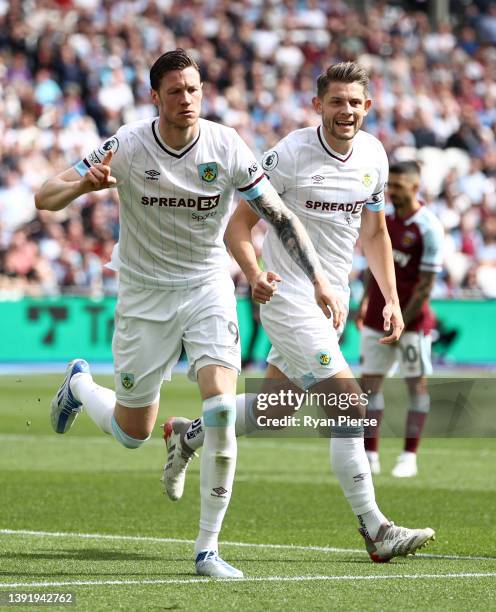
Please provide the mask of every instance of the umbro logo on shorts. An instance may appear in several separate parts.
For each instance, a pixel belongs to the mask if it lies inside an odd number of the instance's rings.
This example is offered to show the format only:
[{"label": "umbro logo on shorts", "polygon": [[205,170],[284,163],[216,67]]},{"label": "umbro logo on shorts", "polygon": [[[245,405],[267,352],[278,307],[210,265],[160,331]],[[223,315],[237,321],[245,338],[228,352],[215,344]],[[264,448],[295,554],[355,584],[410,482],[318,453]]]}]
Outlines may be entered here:
[{"label": "umbro logo on shorts", "polygon": [[158,177],[160,176],[160,172],[159,172],[156,170],[153,169],[145,171],[146,179],[149,180],[155,181],[159,180]]}]

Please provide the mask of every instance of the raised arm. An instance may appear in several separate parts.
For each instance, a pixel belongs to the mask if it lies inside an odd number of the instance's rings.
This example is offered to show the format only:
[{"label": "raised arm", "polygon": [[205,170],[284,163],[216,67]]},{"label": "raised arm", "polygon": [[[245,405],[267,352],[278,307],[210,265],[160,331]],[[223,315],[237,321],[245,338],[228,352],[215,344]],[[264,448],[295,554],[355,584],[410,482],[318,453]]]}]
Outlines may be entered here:
[{"label": "raised arm", "polygon": [[247,202],[256,214],[272,225],[287,252],[290,256],[312,282],[315,292],[315,300],[327,318],[333,317],[333,324],[335,328],[340,327],[346,316],[346,310],[340,299],[333,292],[321,266],[318,256],[305,229],[299,219],[288,209],[271,184],[262,194]]},{"label": "raised arm", "polygon": [[362,214],[362,221],[360,233],[360,241],[369,265],[370,270],[375,278],[384,297],[386,304],[383,310],[384,324],[384,331],[391,332],[388,336],[380,339],[380,343],[387,344],[397,341],[402,333],[404,326],[397,293],[391,242],[387,229],[384,211],[371,211],[366,208]]},{"label": "raised arm", "polygon": [[91,166],[83,177],[72,167],[66,170],[45,182],[35,194],[35,202],[36,208],[53,211],[57,211],[63,209],[79,196],[89,192],[104,189],[115,186],[116,180],[111,174],[110,163],[112,159],[112,152],[110,151],[104,157],[102,163],[96,164]]}]

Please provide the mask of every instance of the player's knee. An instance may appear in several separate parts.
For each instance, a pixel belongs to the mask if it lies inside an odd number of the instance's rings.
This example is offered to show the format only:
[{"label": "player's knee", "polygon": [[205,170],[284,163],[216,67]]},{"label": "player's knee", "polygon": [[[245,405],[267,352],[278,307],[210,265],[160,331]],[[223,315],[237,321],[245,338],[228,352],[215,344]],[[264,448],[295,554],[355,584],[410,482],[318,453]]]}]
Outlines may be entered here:
[{"label": "player's knee", "polygon": [[149,440],[152,435],[147,432],[143,436],[141,432],[134,432],[136,431],[127,432],[122,429],[117,422],[113,416],[111,424],[113,435],[115,439],[125,447],[131,449],[136,449],[140,447]]},{"label": "player's knee", "polygon": [[428,413],[430,409],[430,396],[426,392],[421,394],[415,394],[411,396],[410,411]]},{"label": "player's knee", "polygon": [[383,411],[385,406],[384,397],[383,393],[380,392],[376,393],[370,393],[368,396],[368,406],[367,404],[368,411]]},{"label": "player's knee", "polygon": [[218,395],[204,401],[204,408],[203,415],[205,427],[225,428],[234,426],[236,421],[236,406],[234,396]]}]

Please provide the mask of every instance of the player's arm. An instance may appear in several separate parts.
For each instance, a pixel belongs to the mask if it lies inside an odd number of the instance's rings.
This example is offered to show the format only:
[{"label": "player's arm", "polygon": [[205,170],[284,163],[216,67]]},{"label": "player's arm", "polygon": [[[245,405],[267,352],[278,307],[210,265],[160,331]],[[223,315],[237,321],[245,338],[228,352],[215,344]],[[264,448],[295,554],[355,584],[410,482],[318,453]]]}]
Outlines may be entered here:
[{"label": "player's arm", "polygon": [[368,292],[370,281],[371,275],[368,269],[364,273],[364,288],[363,293],[358,309],[355,319],[356,326],[359,330],[363,330],[365,316],[368,308],[369,301],[369,297]]},{"label": "player's arm", "polygon": [[414,289],[412,296],[403,311],[403,316],[405,327],[419,316],[422,306],[429,297],[435,282],[437,274],[436,272],[426,271],[420,271],[419,280]]},{"label": "player's arm", "polygon": [[258,302],[265,303],[270,300],[276,289],[276,283],[281,280],[280,276],[271,271],[265,272],[260,269],[254,246],[252,242],[252,230],[261,218],[247,205],[246,201],[241,200],[230,220],[226,229],[225,238],[227,245],[246,277],[251,287],[253,299]]},{"label": "player's arm", "polygon": [[340,299],[333,292],[322,268],[316,252],[307,233],[299,219],[289,210],[271,184],[258,196],[247,202],[256,214],[272,225],[284,247],[290,256],[312,282],[315,292],[315,299],[327,318],[333,317],[333,324],[335,328],[339,328],[346,318],[346,310]]},{"label": "player's arm", "polygon": [[384,211],[380,210],[376,211],[365,208],[362,214],[362,221],[360,233],[360,241],[371,271],[375,278],[384,297],[386,304],[383,310],[384,324],[384,331],[388,332],[392,329],[388,336],[379,341],[384,344],[389,344],[398,340],[403,330],[404,325],[397,292],[394,265],[391,242],[387,229]]},{"label": "player's arm", "polygon": [[37,209],[41,209],[53,211],[57,211],[62,209],[69,205],[72,201],[83,194],[115,186],[116,182],[116,178],[111,175],[110,163],[112,159],[112,153],[110,150],[105,156],[101,162],[90,166],[83,176],[73,167],[69,168],[52,178],[46,181],[35,195],[35,204]]}]

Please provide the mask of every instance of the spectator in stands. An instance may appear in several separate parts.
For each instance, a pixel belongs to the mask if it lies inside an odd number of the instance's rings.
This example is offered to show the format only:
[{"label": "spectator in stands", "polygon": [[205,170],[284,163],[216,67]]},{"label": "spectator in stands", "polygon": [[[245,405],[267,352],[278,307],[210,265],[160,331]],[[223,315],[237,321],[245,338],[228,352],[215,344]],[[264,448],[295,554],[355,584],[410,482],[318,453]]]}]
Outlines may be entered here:
[{"label": "spectator in stands", "polygon": [[[255,2],[250,1],[197,3],[181,0],[129,2],[125,0],[44,0],[33,4],[14,0],[0,3],[0,263],[0,287],[14,287],[13,292],[54,291],[68,288],[68,283],[76,283],[76,291],[113,291],[112,271],[104,270],[96,281],[95,264],[108,262],[112,242],[118,238],[118,210],[113,195],[81,197],[80,206],[60,215],[58,230],[33,209],[32,194],[46,178],[71,164],[121,124],[152,115],[146,66],[165,49],[180,46],[195,50],[204,83],[204,116],[236,127],[260,154],[292,129],[317,123],[317,118],[309,111],[315,78],[330,61],[349,59],[362,63],[371,71],[371,89],[376,102],[364,127],[382,140],[392,161],[417,155],[421,161],[426,147],[443,147],[445,155],[437,158],[438,185],[429,180],[430,199],[443,220],[454,249],[473,260],[465,278],[456,282],[474,287],[480,266],[487,269],[494,242],[484,225],[484,245],[463,227],[467,208],[476,208],[482,222],[496,211],[496,85],[493,78],[496,65],[496,3],[459,3],[459,10],[437,26],[432,26],[426,14],[411,3],[368,2],[366,15],[345,1]],[[18,265],[18,248],[38,248],[39,264]],[[353,283],[360,284],[360,270]],[[443,290],[454,293],[446,282]]]}]

